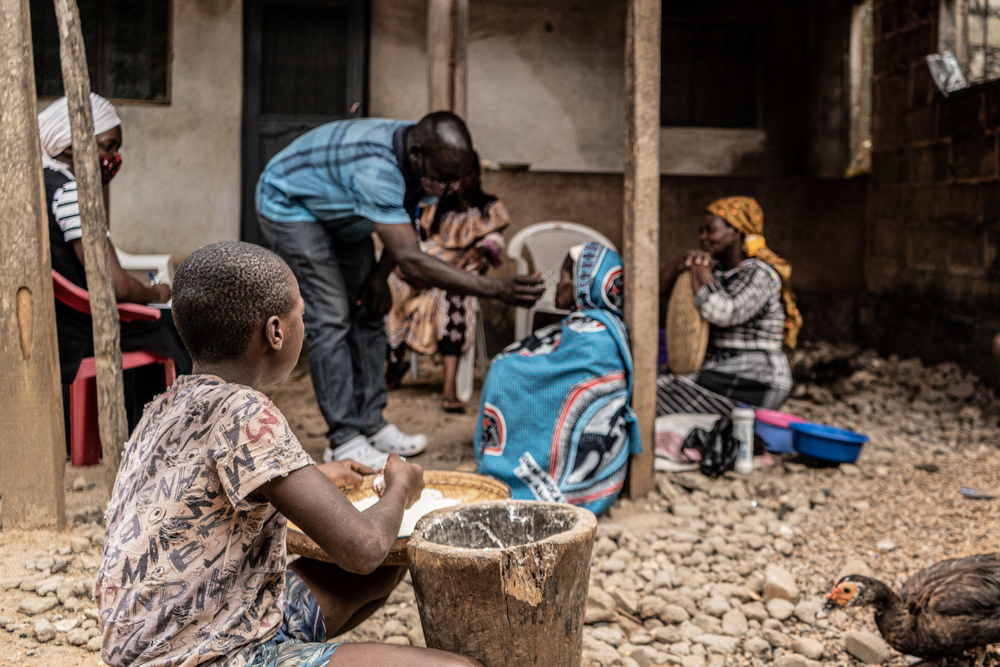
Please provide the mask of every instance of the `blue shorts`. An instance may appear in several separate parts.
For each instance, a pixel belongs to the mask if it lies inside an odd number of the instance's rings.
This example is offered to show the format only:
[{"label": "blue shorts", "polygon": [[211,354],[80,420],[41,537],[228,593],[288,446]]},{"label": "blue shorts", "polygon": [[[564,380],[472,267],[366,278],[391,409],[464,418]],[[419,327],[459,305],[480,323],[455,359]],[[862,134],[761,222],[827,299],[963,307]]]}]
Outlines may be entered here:
[{"label": "blue shorts", "polygon": [[292,571],[286,570],[283,614],[283,622],[276,636],[263,643],[249,646],[212,662],[210,667],[226,667],[233,664],[244,664],[248,667],[325,667],[339,644],[326,642],[326,629],[324,617],[317,601],[302,579]]}]

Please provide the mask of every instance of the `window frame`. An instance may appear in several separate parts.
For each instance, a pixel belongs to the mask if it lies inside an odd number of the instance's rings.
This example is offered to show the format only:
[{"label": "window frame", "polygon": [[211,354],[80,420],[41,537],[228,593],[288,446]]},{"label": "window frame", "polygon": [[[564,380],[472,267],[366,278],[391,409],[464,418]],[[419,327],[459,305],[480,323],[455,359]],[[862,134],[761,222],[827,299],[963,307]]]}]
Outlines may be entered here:
[{"label": "window frame", "polygon": [[[969,0],[939,0],[939,13],[937,43],[939,52],[950,51],[954,54],[970,88],[994,81],[1000,80],[1000,74],[995,78],[986,78],[986,54],[984,54],[984,79],[973,79],[970,70],[970,50],[968,10]],[[987,5],[987,15],[989,8],[989,0],[983,0]],[[988,41],[984,43],[984,48],[988,47]],[[984,19],[988,28],[988,18]]]},{"label": "window frame", "polygon": [[[94,90],[93,82],[89,80],[89,66],[88,70],[88,82],[92,91],[107,99],[116,106],[126,105],[135,106],[149,106],[156,107],[171,106],[172,98],[174,51],[174,36],[176,16],[175,12],[177,3],[173,0],[167,0],[167,42],[165,95],[163,100],[147,100],[131,98],[105,97],[100,91]],[[38,95],[39,109],[61,97],[50,95]],[[32,70],[34,75],[34,64]]]}]

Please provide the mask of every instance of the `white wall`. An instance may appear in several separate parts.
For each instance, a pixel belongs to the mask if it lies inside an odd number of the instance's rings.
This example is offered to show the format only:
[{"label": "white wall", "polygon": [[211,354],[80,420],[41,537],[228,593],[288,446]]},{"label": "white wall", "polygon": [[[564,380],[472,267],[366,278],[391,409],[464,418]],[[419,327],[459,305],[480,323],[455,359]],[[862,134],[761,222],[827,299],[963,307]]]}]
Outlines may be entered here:
[{"label": "white wall", "polygon": [[177,260],[204,244],[220,240],[239,238],[241,129],[243,72],[242,0],[174,0],[170,104],[166,105],[123,103],[117,105],[123,128],[123,167],[111,185],[110,205],[112,237],[124,250],[134,253],[171,253]]}]

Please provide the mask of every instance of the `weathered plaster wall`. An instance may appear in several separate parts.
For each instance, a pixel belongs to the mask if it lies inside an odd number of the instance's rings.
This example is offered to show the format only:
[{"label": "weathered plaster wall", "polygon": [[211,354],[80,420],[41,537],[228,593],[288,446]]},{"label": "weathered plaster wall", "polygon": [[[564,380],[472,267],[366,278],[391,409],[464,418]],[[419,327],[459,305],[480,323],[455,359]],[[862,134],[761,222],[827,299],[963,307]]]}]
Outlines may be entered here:
[{"label": "weathered plaster wall", "polygon": [[868,201],[870,221],[866,271],[869,292],[862,314],[862,328],[867,342],[887,352],[923,357],[927,362],[958,361],[999,385],[1000,373],[990,354],[990,340],[1000,329],[1000,275],[997,262],[1000,227],[1000,81],[975,86],[945,98],[934,87],[923,56],[937,48],[938,3],[931,0],[875,0],[875,50],[872,185]]},{"label": "weathered plaster wall", "polygon": [[179,258],[205,244],[219,240],[239,238],[241,114],[243,75],[242,0],[174,0],[170,105],[120,103],[117,108],[123,123],[123,168],[110,186],[110,217],[113,240],[125,250],[134,253],[169,253]]},{"label": "weathered plaster wall", "polygon": [[[625,9],[624,0],[498,0],[470,3],[469,92],[468,121],[481,157],[494,161],[529,162],[535,170],[582,171],[618,171],[622,169]],[[748,0],[749,4],[723,0],[678,0],[665,9],[670,12],[741,11],[756,19],[761,30],[761,128],[755,129],[662,128],[661,133],[661,172],[674,174],[811,175],[840,175],[847,163],[844,85],[846,36],[850,13],[850,2],[802,3],[797,0]],[[369,76],[370,115],[416,119],[427,112],[426,0],[373,0]]]}]

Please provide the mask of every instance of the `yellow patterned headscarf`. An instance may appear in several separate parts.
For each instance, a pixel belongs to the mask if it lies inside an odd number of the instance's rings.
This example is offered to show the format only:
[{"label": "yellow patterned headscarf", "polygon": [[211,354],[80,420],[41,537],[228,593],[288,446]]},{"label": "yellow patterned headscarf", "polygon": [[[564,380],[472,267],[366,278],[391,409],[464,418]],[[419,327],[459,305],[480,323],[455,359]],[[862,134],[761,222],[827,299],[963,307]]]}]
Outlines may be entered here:
[{"label": "yellow patterned headscarf", "polygon": [[794,349],[797,343],[797,337],[802,325],[802,319],[796,304],[796,299],[790,285],[791,269],[790,264],[767,247],[763,234],[763,210],[755,198],[738,196],[716,200],[707,207],[707,212],[719,217],[744,235],[744,249],[747,256],[761,260],[774,269],[780,277],[782,298],[786,313],[783,335],[785,344]]}]

